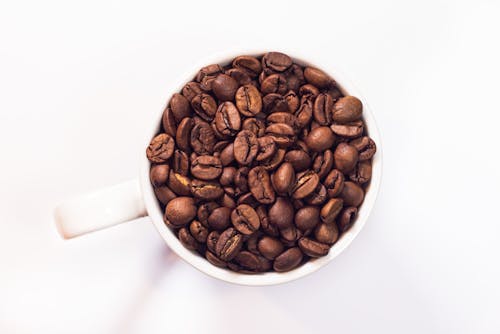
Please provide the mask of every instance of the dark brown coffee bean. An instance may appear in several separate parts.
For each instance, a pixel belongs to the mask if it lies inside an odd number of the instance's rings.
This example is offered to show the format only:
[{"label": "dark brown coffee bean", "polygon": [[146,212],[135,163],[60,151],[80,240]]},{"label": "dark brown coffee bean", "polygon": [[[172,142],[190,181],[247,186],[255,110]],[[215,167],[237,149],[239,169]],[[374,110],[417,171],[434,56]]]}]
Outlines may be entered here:
[{"label": "dark brown coffee bean", "polygon": [[258,249],[261,254],[266,258],[270,260],[273,260],[284,251],[284,247],[283,245],[279,240],[269,236],[264,236],[259,240],[258,245]]},{"label": "dark brown coffee bean", "polygon": [[329,198],[330,197],[335,197],[339,195],[342,191],[344,186],[344,175],[339,170],[335,169],[334,168],[327,176],[325,180],[324,184],[327,190]]},{"label": "dark brown coffee bean", "polygon": [[221,101],[230,101],[234,99],[237,90],[239,86],[237,81],[229,75],[224,74],[220,74],[212,81],[212,89],[217,98]]},{"label": "dark brown coffee bean", "polygon": [[266,129],[266,134],[272,138],[276,143],[279,147],[284,148],[291,146],[296,140],[294,129],[290,126],[284,123],[276,123],[274,124],[270,124]]},{"label": "dark brown coffee bean", "polygon": [[155,188],[154,189],[155,195],[160,202],[164,205],[167,205],[172,199],[176,198],[176,194],[167,186],[163,186]]},{"label": "dark brown coffee bean", "polygon": [[376,145],[374,141],[370,138],[366,136],[350,141],[350,145],[354,147],[359,153],[359,160],[362,161],[371,159],[374,155],[376,151]]},{"label": "dark brown coffee bean", "polygon": [[214,149],[214,154],[217,153],[219,153],[232,142],[228,140],[221,140],[223,141],[218,141],[214,146],[213,151]]},{"label": "dark brown coffee bean", "polygon": [[355,220],[358,211],[356,207],[352,206],[346,208],[341,212],[337,221],[337,225],[340,232],[344,232],[348,230],[353,224]]},{"label": "dark brown coffee bean", "polygon": [[371,161],[370,161],[364,160],[366,161],[360,161],[356,166],[351,172],[349,175],[349,179],[359,184],[363,184],[367,182],[371,179],[372,171],[372,166]]},{"label": "dark brown coffee bean", "polygon": [[232,167],[225,167],[224,169],[223,167],[222,173],[220,177],[219,182],[222,186],[228,186],[233,184],[235,175],[236,175],[236,168]]},{"label": "dark brown coffee bean", "polygon": [[189,102],[197,95],[203,92],[203,91],[200,84],[196,82],[189,82],[184,86],[182,90],[182,94]]},{"label": "dark brown coffee bean", "polygon": [[321,243],[305,237],[304,237],[299,240],[298,244],[303,253],[304,253],[309,256],[315,258],[324,256],[328,254],[330,247],[329,245]]},{"label": "dark brown coffee bean", "polygon": [[314,231],[314,235],[317,241],[322,243],[331,245],[335,243],[337,241],[339,234],[339,232],[336,224],[327,224],[323,223],[316,226],[316,227]]},{"label": "dark brown coffee bean", "polygon": [[205,155],[197,157],[192,163],[191,166],[191,174],[195,177],[202,180],[213,180],[217,178],[221,175],[222,171],[222,164],[219,158],[213,156]]},{"label": "dark brown coffee bean", "polygon": [[220,233],[217,231],[212,231],[208,234],[206,242],[207,247],[210,252],[215,253],[216,251],[216,244],[220,236]]},{"label": "dark brown coffee bean", "polygon": [[207,250],[205,253],[205,257],[209,262],[215,266],[222,268],[224,268],[227,266],[226,262],[225,262],[221,260],[214,254],[210,251]]},{"label": "dark brown coffee bean", "polygon": [[153,163],[163,163],[167,162],[172,155],[174,151],[175,143],[173,138],[169,135],[165,133],[161,133],[153,138],[150,143],[146,151],[147,156],[149,160]]},{"label": "dark brown coffee bean", "polygon": [[[285,98],[288,108],[288,112],[293,114],[294,113],[297,111],[300,104],[300,101],[296,93],[292,90],[291,90],[284,95],[284,100]],[[290,86],[290,81],[289,84]]]},{"label": "dark brown coffee bean", "polygon": [[271,74],[263,80],[261,84],[261,88],[262,94],[267,95],[265,94],[275,93],[280,94],[282,95],[288,91],[287,82],[286,78],[283,75],[279,74]]},{"label": "dark brown coffee bean", "polygon": [[233,162],[234,160],[234,147],[233,143],[231,143],[225,147],[221,152],[220,157],[221,162],[223,166],[227,166]]},{"label": "dark brown coffee bean", "polygon": [[236,203],[232,197],[226,192],[223,196],[219,201],[220,205],[223,206],[233,209],[236,207]]},{"label": "dark brown coffee bean", "polygon": [[260,262],[257,256],[254,254],[248,251],[241,251],[235,258],[234,260],[242,267],[248,270],[254,271],[258,270],[260,266]]},{"label": "dark brown coffee bean", "polygon": [[264,121],[254,118],[248,118],[243,121],[242,130],[247,130],[253,132],[257,137],[261,137],[264,136],[265,132],[265,126],[266,128]]},{"label": "dark brown coffee bean", "polygon": [[352,96],[347,96],[339,99],[334,105],[332,113],[332,117],[335,122],[342,123],[347,123],[355,121],[361,118],[362,112],[362,105],[361,101],[357,98]]},{"label": "dark brown coffee bean", "polygon": [[342,209],[343,205],[343,200],[339,198],[332,198],[321,208],[320,215],[321,220],[325,223],[329,224],[333,223],[336,218]]},{"label": "dark brown coffee bean", "polygon": [[227,136],[233,136],[240,130],[241,126],[241,121],[240,114],[237,109],[235,105],[231,102],[223,102],[219,107],[216,113],[215,118],[215,125],[217,129],[222,135]]},{"label": "dark brown coffee bean", "polygon": [[187,176],[189,171],[189,158],[186,152],[182,151],[183,150],[176,149],[174,153],[173,159],[171,163],[172,167],[173,170],[177,173],[182,175]]},{"label": "dark brown coffee bean", "polygon": [[183,246],[188,249],[191,250],[195,251],[195,250],[199,249],[200,246],[193,236],[190,234],[188,229],[184,227],[180,229],[178,233],[178,237]]},{"label": "dark brown coffee bean", "polygon": [[252,117],[258,114],[262,109],[262,99],[261,94],[257,88],[250,84],[242,86],[237,90],[235,97],[236,105],[241,114],[245,116]]},{"label": "dark brown coffee bean", "polygon": [[231,209],[227,207],[219,207],[214,209],[213,209],[208,217],[207,221],[210,228],[217,230],[223,230],[229,227],[230,223]]},{"label": "dark brown coffee bean", "polygon": [[241,204],[234,209],[231,214],[231,221],[234,227],[241,233],[245,235],[249,235],[253,233],[259,229],[260,225],[260,220],[255,210],[250,206],[245,204]]},{"label": "dark brown coffee bean", "polygon": [[303,256],[301,251],[298,247],[294,247],[287,250],[278,256],[275,260],[273,266],[274,270],[278,272],[284,272],[289,271],[297,267],[301,263]]},{"label": "dark brown coffee bean", "polygon": [[309,125],[313,117],[313,105],[312,101],[308,99],[304,99],[301,103],[299,108],[295,114],[297,121],[297,126],[301,129]]},{"label": "dark brown coffee bean", "polygon": [[237,170],[234,179],[234,183],[238,190],[240,194],[248,192],[249,188],[248,187],[248,178],[249,168],[247,167],[242,167]]},{"label": "dark brown coffee bean", "polygon": [[294,214],[294,209],[291,203],[288,198],[284,197],[278,197],[273,205],[271,205],[268,211],[268,216],[271,223],[275,225],[280,229],[284,229],[293,226]]},{"label": "dark brown coffee bean", "polygon": [[201,155],[212,154],[214,150],[214,146],[216,142],[216,138],[213,130],[207,122],[201,122],[193,126],[190,136],[190,143],[192,148],[197,154]]},{"label": "dark brown coffee bean", "polygon": [[363,123],[361,120],[357,120],[359,121],[354,121],[349,123],[343,124],[332,124],[330,127],[331,129],[336,135],[347,138],[355,138],[361,136],[363,133],[364,128]]},{"label": "dark brown coffee bean", "polygon": [[346,206],[353,206],[358,207],[362,202],[364,198],[364,192],[362,188],[357,184],[353,182],[349,181],[345,181],[347,182],[344,182],[344,187],[340,195],[341,198],[343,199]]},{"label": "dark brown coffee bean", "polygon": [[310,168],[311,166],[311,160],[310,155],[305,152],[301,150],[290,150],[292,151],[288,151],[285,155],[284,161],[287,162],[291,163],[295,171],[296,172],[300,172]]},{"label": "dark brown coffee bean", "polygon": [[250,165],[255,158],[258,152],[258,141],[256,136],[254,133],[247,130],[244,130],[239,132],[234,141],[234,156],[236,161],[241,165]]},{"label": "dark brown coffee bean", "polygon": [[305,139],[306,144],[308,145],[310,149],[317,152],[321,152],[332,147],[335,141],[335,136],[329,127],[323,126],[319,126],[321,127],[314,128],[308,135]]},{"label": "dark brown coffee bean", "polygon": [[272,184],[276,192],[281,195],[288,195],[288,194],[295,183],[295,172],[293,167],[291,163],[287,162],[280,165],[280,166],[272,176]]},{"label": "dark brown coffee bean", "polygon": [[286,75],[288,87],[289,89],[295,91],[293,92],[298,92],[300,88],[305,82],[303,71],[302,67],[296,64],[292,64],[292,65],[289,70],[288,69]]},{"label": "dark brown coffee bean", "polygon": [[237,68],[228,69],[225,73],[231,77],[237,82],[238,86],[240,86],[248,84],[251,82],[251,77],[244,70]]},{"label": "dark brown coffee bean", "polygon": [[220,206],[215,202],[207,202],[202,204],[198,205],[197,214],[198,219],[204,226],[208,227],[209,226],[208,222],[208,218],[212,212],[214,210]]},{"label": "dark brown coffee bean", "polygon": [[193,109],[199,117],[206,121],[212,121],[214,117],[217,110],[217,106],[216,102],[213,97],[206,93],[202,93],[195,96],[191,101],[191,105]]},{"label": "dark brown coffee bean", "polygon": [[200,180],[194,179],[191,184],[191,193],[197,198],[204,200],[214,200],[221,197],[224,193],[223,189],[218,182]]},{"label": "dark brown coffee bean", "polygon": [[277,148],[275,141],[269,136],[259,137],[258,140],[259,148],[258,153],[255,160],[257,161],[261,161],[266,160],[270,158],[276,153],[277,149]]},{"label": "dark brown coffee bean", "polygon": [[165,216],[171,224],[177,227],[180,227],[189,223],[193,220],[196,215],[197,208],[196,207],[193,198],[189,197],[178,197],[171,200],[167,205],[165,211]]},{"label": "dark brown coffee bean", "polygon": [[263,205],[259,205],[256,210],[257,214],[259,217],[261,224],[262,231],[268,235],[278,237],[279,233],[278,227],[270,222],[267,214],[267,210],[265,206]]},{"label": "dark brown coffee bean", "polygon": [[216,254],[221,260],[226,261],[231,261],[239,252],[243,244],[243,235],[239,233],[233,228],[228,228],[221,234],[217,242],[216,247]]},{"label": "dark brown coffee bean", "polygon": [[312,205],[320,205],[324,203],[328,198],[328,193],[326,188],[323,184],[319,183],[318,184],[318,185],[313,192],[304,199],[307,204]]},{"label": "dark brown coffee bean", "polygon": [[246,72],[249,76],[253,77],[257,77],[260,73],[262,71],[262,67],[259,60],[257,58],[250,56],[239,56],[234,59],[232,63],[232,66],[238,69],[240,69]]},{"label": "dark brown coffee bean", "polygon": [[262,59],[262,65],[263,69],[269,73],[276,72],[283,72],[287,70],[292,64],[292,59],[288,56],[282,53],[278,52],[269,52],[264,55]]},{"label": "dark brown coffee bean", "polygon": [[293,193],[292,196],[295,199],[300,199],[304,198],[312,193],[316,188],[319,182],[319,176],[314,172],[310,170],[299,173],[296,178],[296,182],[292,190]]},{"label": "dark brown coffee bean", "polygon": [[278,149],[275,155],[269,159],[261,162],[262,167],[266,170],[269,171],[273,170],[283,161],[286,151],[285,149]]},{"label": "dark brown coffee bean", "polygon": [[263,106],[263,112],[267,114],[270,114],[276,112],[287,112],[288,110],[288,106],[287,101],[284,96],[275,93],[272,93],[265,95],[262,100]]},{"label": "dark brown coffee bean", "polygon": [[316,98],[314,102],[313,113],[314,118],[317,123],[321,125],[330,125],[332,120],[332,111],[334,102],[330,95],[324,93],[320,93]]},{"label": "dark brown coffee bean", "polygon": [[261,255],[259,251],[258,250],[257,246],[259,239],[263,236],[262,231],[261,233],[260,230],[247,237],[249,238],[244,243],[243,249],[247,249],[250,252],[254,254],[259,256]]},{"label": "dark brown coffee bean", "polygon": [[194,125],[194,122],[192,118],[187,117],[182,119],[182,120],[177,128],[176,137],[176,143],[179,148],[183,151],[189,153],[191,152],[190,140],[192,129]]},{"label": "dark brown coffee bean", "polygon": [[299,95],[309,100],[314,100],[314,99],[319,93],[319,89],[316,87],[310,84],[306,84],[302,86],[301,86],[299,90]]},{"label": "dark brown coffee bean", "polygon": [[259,166],[250,170],[248,176],[248,184],[251,192],[255,199],[259,202],[263,204],[269,204],[274,202],[275,198],[275,193],[271,183],[269,175],[263,166]]},{"label": "dark brown coffee bean", "polygon": [[335,168],[339,170],[344,173],[348,173],[352,171],[356,165],[358,161],[358,151],[352,146],[346,143],[340,143],[335,150],[334,154]]},{"label": "dark brown coffee bean", "polygon": [[191,192],[191,179],[186,176],[176,173],[175,172],[171,170],[169,174],[168,185],[168,186],[172,191],[178,195],[183,196],[189,196]]},{"label": "dark brown coffee bean", "polygon": [[331,150],[325,150],[325,151],[317,156],[314,160],[312,170],[317,173],[320,179],[322,179],[327,176],[327,174],[331,171],[334,162],[333,153]]},{"label": "dark brown coffee bean", "polygon": [[296,211],[294,219],[295,226],[302,231],[312,230],[320,221],[320,209],[315,206],[306,206]]},{"label": "dark brown coffee bean", "polygon": [[281,240],[283,243],[287,248],[291,247],[295,247],[297,244],[297,240],[302,236],[300,231],[294,226],[293,226],[282,229],[280,231]]},{"label": "dark brown coffee bean", "polygon": [[189,227],[189,231],[190,233],[197,242],[204,243],[207,241],[207,238],[209,231],[206,227],[202,225],[199,221],[193,220],[190,225]]},{"label": "dark brown coffee bean", "polygon": [[269,123],[282,123],[286,124],[295,129],[297,126],[297,121],[296,116],[288,112],[274,112],[269,115],[265,120]]},{"label": "dark brown coffee bean", "polygon": [[308,83],[309,83],[319,88],[326,88],[332,85],[333,84],[333,80],[324,72],[323,71],[316,68],[310,67],[306,67],[304,70],[304,76]]},{"label": "dark brown coffee bean", "polygon": [[172,97],[169,104],[174,117],[177,123],[178,123],[185,117],[190,117],[192,112],[191,109],[189,102],[183,95],[176,93],[172,95]]},{"label": "dark brown coffee bean", "polygon": [[171,136],[171,137],[175,137],[176,133],[177,125],[176,126],[177,123],[174,117],[172,110],[168,107],[163,111],[162,122],[163,128],[167,134]]},{"label": "dark brown coffee bean", "polygon": [[150,170],[150,178],[151,184],[155,187],[159,187],[164,185],[167,183],[170,170],[170,169],[169,165],[165,164],[161,164],[159,165],[153,165]]},{"label": "dark brown coffee bean", "polygon": [[272,268],[272,261],[269,260],[262,256],[257,256],[259,260],[259,265],[258,272],[263,272],[270,271]]},{"label": "dark brown coffee bean", "polygon": [[204,67],[199,71],[195,79],[200,83],[200,86],[203,90],[208,91],[212,89],[212,84],[215,79],[217,75],[223,72],[223,70],[221,66],[217,64],[213,64]]}]

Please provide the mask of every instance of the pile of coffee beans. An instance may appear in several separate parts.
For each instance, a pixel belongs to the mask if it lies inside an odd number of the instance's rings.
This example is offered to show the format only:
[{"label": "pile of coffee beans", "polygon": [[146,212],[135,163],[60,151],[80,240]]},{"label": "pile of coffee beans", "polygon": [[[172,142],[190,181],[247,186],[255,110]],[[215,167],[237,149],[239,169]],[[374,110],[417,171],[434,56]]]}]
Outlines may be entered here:
[{"label": "pile of coffee beans", "polygon": [[341,234],[353,224],[372,172],[372,158],[376,151],[375,143],[367,135],[362,116],[362,102],[354,96],[344,96],[336,85],[335,81],[320,69],[302,66],[293,62],[289,56],[278,52],[269,52],[259,57],[239,55],[227,67],[215,64],[202,68],[193,80],[185,85],[180,93],[174,94],[163,114],[161,131],[152,140],[146,152],[151,163],[150,178],[157,197],[165,211],[164,221],[176,234],[185,247],[200,254],[216,266],[243,273],[255,273],[269,271],[284,272],[293,269],[312,258],[325,256]]}]

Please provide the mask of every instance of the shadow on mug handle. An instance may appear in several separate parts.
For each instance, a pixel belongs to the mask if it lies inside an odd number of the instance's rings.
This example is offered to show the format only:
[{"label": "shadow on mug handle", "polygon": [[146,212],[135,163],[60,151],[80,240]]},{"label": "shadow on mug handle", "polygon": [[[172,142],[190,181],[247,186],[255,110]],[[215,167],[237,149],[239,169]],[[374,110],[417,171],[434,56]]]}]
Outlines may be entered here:
[{"label": "shadow on mug handle", "polygon": [[62,203],[55,209],[54,213],[55,223],[60,234],[64,239],[68,239],[109,227],[138,218],[146,216],[147,212],[144,203],[138,179],[134,179],[129,181],[105,188],[73,198]]}]

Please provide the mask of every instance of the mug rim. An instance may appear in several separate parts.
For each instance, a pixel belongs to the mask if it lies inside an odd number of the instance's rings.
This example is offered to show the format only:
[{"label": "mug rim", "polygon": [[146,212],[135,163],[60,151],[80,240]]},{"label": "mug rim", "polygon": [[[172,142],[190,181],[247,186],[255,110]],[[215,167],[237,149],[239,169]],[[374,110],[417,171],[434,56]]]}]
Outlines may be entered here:
[{"label": "mug rim", "polygon": [[[176,236],[163,222],[163,213],[154,193],[149,177],[150,163],[145,154],[141,154],[141,166],[139,178],[145,207],[157,230],[170,249],[185,261],[198,270],[212,277],[231,283],[249,286],[265,286],[286,283],[303,277],[315,272],[329,263],[346,249],[356,237],[365,225],[375,203],[379,191],[382,173],[382,147],[378,128],[370,107],[361,93],[333,63],[317,61],[312,55],[304,55],[299,52],[280,49],[279,51],[287,54],[296,62],[300,64],[319,68],[333,78],[344,95],[354,95],[363,102],[363,118],[368,133],[377,146],[377,151],[372,161],[372,177],[366,191],[364,200],[358,210],[356,221],[350,229],[342,234],[326,256],[310,260],[298,267],[290,271],[281,273],[275,272],[268,272],[251,275],[239,273],[214,266],[207,260],[199,254],[184,247]],[[161,128],[162,115],[172,94],[179,92],[186,83],[193,80],[200,68],[209,64],[226,64],[239,55],[247,55],[260,56],[269,51],[257,50],[246,50],[238,49],[211,55],[197,63],[181,76],[174,80],[167,91],[167,98],[163,108],[146,134],[145,148]]]}]

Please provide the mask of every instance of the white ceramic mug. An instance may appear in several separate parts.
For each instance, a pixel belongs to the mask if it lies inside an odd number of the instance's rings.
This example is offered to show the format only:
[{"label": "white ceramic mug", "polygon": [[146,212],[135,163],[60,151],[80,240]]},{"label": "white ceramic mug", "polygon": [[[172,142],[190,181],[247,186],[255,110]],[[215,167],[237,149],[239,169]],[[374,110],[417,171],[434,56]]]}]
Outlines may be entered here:
[{"label": "white ceramic mug", "polygon": [[[139,153],[138,157],[141,161],[141,170],[138,178],[125,183],[103,189],[62,203],[55,211],[55,221],[61,235],[65,238],[71,238],[148,215],[167,245],[181,258],[199,270],[213,277],[228,282],[245,285],[260,286],[278,284],[294,280],[312,273],[324,266],[335,258],[353,241],[365,224],[374,205],[380,184],[382,168],[382,157],[380,137],[371,111],[366,101],[352,84],[330,63],[314,62],[312,55],[297,56],[297,52],[288,53],[298,64],[313,66],[323,70],[334,78],[342,92],[346,95],[352,95],[358,97],[363,103],[363,116],[369,136],[373,139],[377,146],[377,152],[373,159],[372,178],[354,224],[349,230],[342,234],[338,241],[334,244],[326,256],[310,260],[303,265],[291,271],[283,273],[270,272],[252,275],[238,273],[217,267],[209,263],[206,259],[187,249],[181,244],[175,235],[163,222],[163,213],[156,199],[149,177],[150,163],[146,157],[145,150],[151,139],[159,132],[163,110],[158,110],[158,115],[152,122],[144,144],[144,151]],[[185,84],[193,79],[200,68],[208,64],[218,63],[223,65],[227,64],[235,57],[242,54],[260,55],[265,52],[240,52],[227,53],[207,59],[197,65],[179,80],[175,81],[167,93],[168,98],[174,93],[180,91]]]}]

